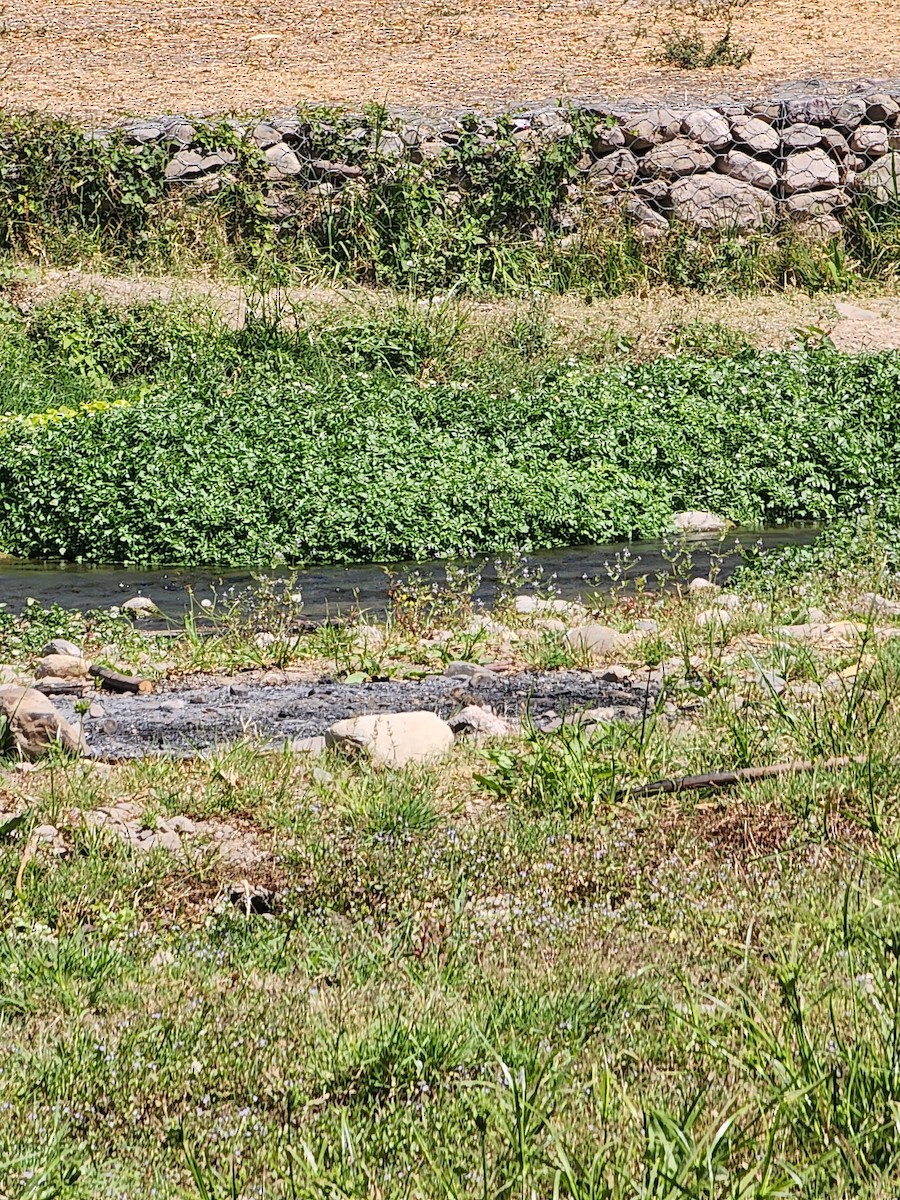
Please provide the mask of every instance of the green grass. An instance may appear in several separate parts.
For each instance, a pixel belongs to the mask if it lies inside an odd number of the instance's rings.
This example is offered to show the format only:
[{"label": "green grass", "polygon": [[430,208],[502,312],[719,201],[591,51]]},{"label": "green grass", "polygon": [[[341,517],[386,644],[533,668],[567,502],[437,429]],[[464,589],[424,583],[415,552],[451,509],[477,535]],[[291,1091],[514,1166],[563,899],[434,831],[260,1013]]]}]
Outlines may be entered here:
[{"label": "green grass", "polygon": [[[82,1200],[110,1197],[502,1197],[640,1198],[891,1197],[900,1185],[898,928],[900,898],[895,640],[868,629],[844,648],[796,647],[771,632],[797,601],[785,588],[762,615],[743,599],[727,643],[694,623],[698,602],[677,596],[609,601],[608,620],[655,612],[680,716],[611,730],[593,739],[562,730],[482,749],[457,746],[445,765],[387,773],[327,756],[317,777],[305,759],[238,746],[196,763],[148,762],[106,771],[71,763],[0,774],[4,810],[25,816],[19,827],[0,826],[0,883],[6,908],[0,951],[0,1194]],[[864,761],[841,773],[804,775],[710,796],[611,799],[613,785],[744,763],[741,724],[755,729],[754,764],[846,752]],[[185,839],[185,855],[142,854],[79,821],[82,812],[127,797],[152,818],[177,813],[239,829],[238,859],[224,863],[200,835]],[[753,663],[782,671],[791,684],[821,681],[815,698],[777,697],[745,682]],[[274,913],[254,916],[226,895],[242,879],[275,891]],[[61,829],[63,853],[26,851],[33,827],[51,820]],[[858,682],[834,688],[835,671],[858,664]],[[740,713],[724,702],[738,688],[748,697]]]},{"label": "green grass", "polygon": [[[711,508],[739,522],[834,518],[896,494],[896,395],[900,357],[895,352],[844,358],[826,347],[767,354],[738,346],[724,358],[714,338],[692,331],[685,352],[646,363],[612,352],[605,337],[597,359],[560,357],[538,320],[491,346],[466,341],[458,310],[424,311],[412,306],[306,321],[301,308],[290,327],[256,319],[239,330],[224,329],[209,316],[152,305],[117,311],[97,301],[65,301],[19,320],[9,315],[0,338],[0,361],[20,382],[6,399],[27,415],[0,419],[0,548],[20,556],[112,561],[241,565],[420,558],[659,535],[678,509]],[[99,401],[99,411],[27,416],[50,399]]]}]

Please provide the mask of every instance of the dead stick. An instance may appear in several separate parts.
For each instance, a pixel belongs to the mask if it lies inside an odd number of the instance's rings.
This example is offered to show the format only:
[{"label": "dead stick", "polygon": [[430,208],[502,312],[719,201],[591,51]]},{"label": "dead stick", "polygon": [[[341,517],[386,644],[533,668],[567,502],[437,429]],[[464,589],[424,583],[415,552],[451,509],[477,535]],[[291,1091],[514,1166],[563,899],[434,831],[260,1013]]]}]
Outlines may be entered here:
[{"label": "dead stick", "polygon": [[21,895],[22,888],[25,870],[28,863],[34,855],[39,840],[33,833],[27,842],[21,857],[15,880],[14,889],[16,895]]},{"label": "dead stick", "polygon": [[120,693],[149,694],[153,692],[153,686],[150,681],[139,677],[125,675],[97,665],[92,665],[89,669],[89,674],[99,681],[101,688]]},{"label": "dead stick", "polygon": [[867,761],[863,756],[851,757],[837,757],[818,762],[806,761],[787,762],[768,766],[744,768],[728,772],[718,772],[660,780],[634,788],[628,787],[619,789],[614,797],[618,801],[631,798],[640,798],[666,793],[678,794],[685,791],[721,789],[745,782],[752,782],[789,775],[812,772],[817,770],[828,771],[840,770],[854,763],[861,763]]},{"label": "dead stick", "polygon": [[87,680],[65,680],[49,677],[36,681],[34,689],[46,695],[74,695],[79,696],[83,695],[90,685]]}]

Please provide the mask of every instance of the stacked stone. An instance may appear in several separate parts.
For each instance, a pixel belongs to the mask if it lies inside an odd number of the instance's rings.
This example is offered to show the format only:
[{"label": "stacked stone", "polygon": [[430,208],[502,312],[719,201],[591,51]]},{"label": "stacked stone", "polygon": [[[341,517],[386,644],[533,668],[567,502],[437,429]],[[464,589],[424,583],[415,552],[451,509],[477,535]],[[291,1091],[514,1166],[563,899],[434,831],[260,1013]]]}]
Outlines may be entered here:
[{"label": "stacked stone", "polygon": [[900,144],[900,103],[893,94],[877,93],[831,99],[822,96],[688,109],[654,108],[638,115],[611,113],[597,129],[589,161],[581,163],[585,178],[612,193],[626,193],[625,208],[646,237],[666,232],[672,219],[699,228],[732,227],[741,233],[783,219],[814,221],[822,232],[839,233],[839,213],[862,191],[882,202],[897,197],[895,152]]},{"label": "stacked stone", "polygon": [[[554,234],[576,236],[586,202],[592,197],[611,214],[624,213],[643,238],[664,235],[673,221],[698,229],[728,228],[743,233],[784,220],[809,222],[824,233],[839,233],[841,212],[862,192],[881,203],[897,197],[900,171],[900,83],[833,96],[814,94],[741,102],[731,100],[691,106],[610,106],[587,103],[569,108],[549,106],[511,113],[506,124],[524,157],[534,157],[547,142],[571,136],[575,113],[594,122],[590,147],[578,165],[578,177],[565,188],[555,213]],[[398,112],[377,130],[359,114],[347,114],[324,128],[289,114],[254,123],[229,122],[234,131],[262,154],[268,187],[267,202],[273,221],[280,222],[293,214],[298,190],[320,197],[332,197],[351,181],[363,178],[372,160],[400,159],[421,163],[442,158],[470,131],[488,154],[498,138],[498,118],[469,112],[436,120]],[[164,176],[171,185],[212,193],[237,170],[238,154],[233,146],[204,150],[193,123],[181,116],[130,122],[120,128],[136,149],[154,142],[172,148]],[[323,135],[332,149],[329,157],[322,156]]]}]

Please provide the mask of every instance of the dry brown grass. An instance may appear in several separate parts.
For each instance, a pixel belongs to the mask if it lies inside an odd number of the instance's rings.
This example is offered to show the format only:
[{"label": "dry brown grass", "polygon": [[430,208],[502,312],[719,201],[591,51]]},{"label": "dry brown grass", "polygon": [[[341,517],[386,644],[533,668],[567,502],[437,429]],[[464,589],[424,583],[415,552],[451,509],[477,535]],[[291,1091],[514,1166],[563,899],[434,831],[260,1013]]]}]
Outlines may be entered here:
[{"label": "dry brown grass", "polygon": [[[456,0],[318,0],[312,3],[243,0],[224,6],[204,0],[32,0],[0,9],[0,67],[4,104],[95,118],[124,113],[277,109],[299,101],[360,103],[371,99],[428,107],[497,103],[551,97],[758,90],[778,79],[900,76],[900,0],[884,0],[875,11],[871,0],[598,0],[539,0],[526,6],[491,0],[475,5]],[[685,72],[656,64],[656,52],[667,33],[699,26],[709,41],[731,21],[736,42],[754,47],[752,60],[740,70]]]}]

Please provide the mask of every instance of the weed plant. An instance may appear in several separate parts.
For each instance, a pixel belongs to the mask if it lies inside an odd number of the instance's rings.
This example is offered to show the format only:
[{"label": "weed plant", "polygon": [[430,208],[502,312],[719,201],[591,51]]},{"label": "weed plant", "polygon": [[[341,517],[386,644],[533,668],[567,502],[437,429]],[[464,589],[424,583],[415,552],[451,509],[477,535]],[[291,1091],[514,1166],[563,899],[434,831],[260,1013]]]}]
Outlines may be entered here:
[{"label": "weed plant", "polygon": [[730,24],[721,36],[708,44],[699,28],[688,31],[672,32],[664,41],[658,55],[658,62],[684,70],[709,69],[729,67],[738,68],[746,64],[752,56],[752,47],[739,46],[733,41]]}]

